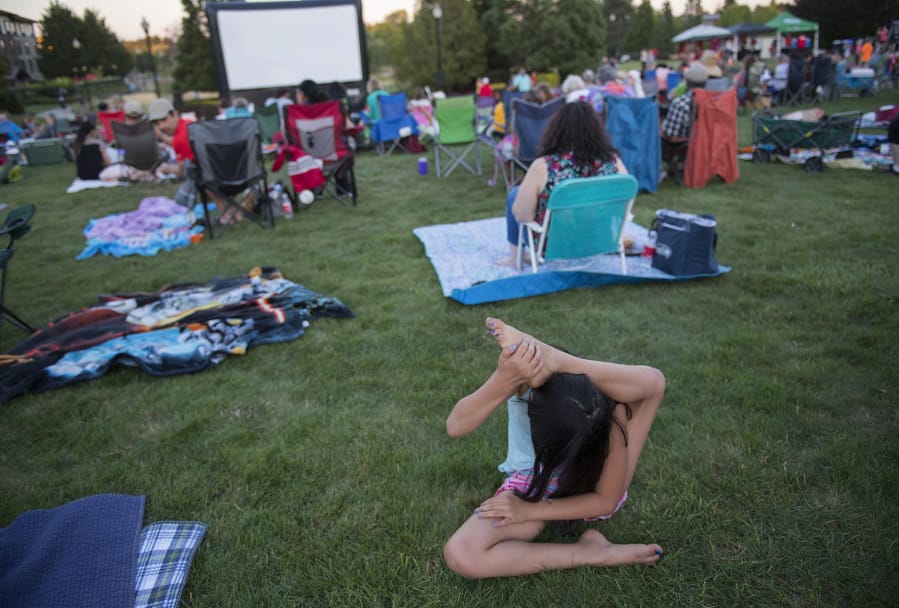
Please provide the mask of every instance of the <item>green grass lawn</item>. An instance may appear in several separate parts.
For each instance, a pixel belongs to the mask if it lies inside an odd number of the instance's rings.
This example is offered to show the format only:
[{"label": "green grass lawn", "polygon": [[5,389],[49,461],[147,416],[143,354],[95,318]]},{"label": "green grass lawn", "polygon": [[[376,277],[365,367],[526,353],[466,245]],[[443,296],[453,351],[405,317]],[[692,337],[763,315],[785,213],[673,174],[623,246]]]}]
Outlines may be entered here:
[{"label": "green grass lawn", "polygon": [[[579,290],[468,308],[444,297],[412,228],[502,215],[505,193],[460,170],[445,180],[418,176],[415,156],[396,154],[384,160],[367,151],[358,158],[360,205],[352,210],[323,199],[267,232],[245,221],[219,239],[153,257],[74,259],[84,246],[82,231],[88,219],[131,210],[145,196],[174,195],[175,186],[136,186],[65,194],[74,166],[25,167],[23,181],[0,188],[0,203],[38,205],[32,234],[18,242],[8,281],[7,303],[36,326],[93,303],[97,294],[158,289],[167,284],[241,274],[256,265],[277,265],[288,278],[347,303],[358,318],[315,321],[301,340],[253,349],[204,373],[160,379],[129,368],[117,368],[101,379],[15,400],[0,406],[0,527],[28,509],[47,508],[97,492],[146,494],[146,521],[189,518],[210,524],[189,577],[182,604],[193,607],[328,606],[891,606],[899,595],[899,496],[898,369],[899,178],[867,172],[831,169],[812,175],[793,165],[740,163],[740,181],[688,191],[666,182],[658,193],[638,195],[636,219],[646,225],[658,207],[716,214],[719,224],[718,260],[733,272],[711,280]],[[467,581],[449,572],[442,560],[443,542],[502,479],[495,468],[505,455],[505,417],[500,413],[466,439],[449,440],[443,423],[455,400],[477,387],[494,367],[498,351],[482,324],[492,314],[571,351],[612,361],[651,364],[666,373],[669,388],[624,509],[598,529],[617,542],[659,542],[666,550],[659,566],[551,572],[519,580]],[[870,109],[899,99],[891,90],[873,99],[839,101],[827,110]],[[8,324],[3,329],[3,350],[23,335]],[[749,143],[748,117],[740,117],[741,144]]]}]

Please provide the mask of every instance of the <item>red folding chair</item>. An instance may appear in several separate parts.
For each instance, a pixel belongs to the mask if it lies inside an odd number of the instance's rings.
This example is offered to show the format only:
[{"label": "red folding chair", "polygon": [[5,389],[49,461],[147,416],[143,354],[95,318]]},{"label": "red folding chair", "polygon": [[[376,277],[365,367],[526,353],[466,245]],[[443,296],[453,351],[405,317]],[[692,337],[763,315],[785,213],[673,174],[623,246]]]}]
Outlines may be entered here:
[{"label": "red folding chair", "polygon": [[119,111],[100,111],[96,114],[101,127],[101,135],[107,143],[111,143],[114,139],[114,135],[111,124],[114,121],[125,122],[125,112],[121,110]]},{"label": "red folding chair", "polygon": [[345,129],[346,118],[340,101],[328,101],[315,104],[295,104],[285,107],[285,126],[289,142],[301,148],[309,155],[322,161],[326,179],[325,190],[344,206],[355,206],[357,202],[357,192],[354,168],[354,151],[349,139],[350,133]]}]

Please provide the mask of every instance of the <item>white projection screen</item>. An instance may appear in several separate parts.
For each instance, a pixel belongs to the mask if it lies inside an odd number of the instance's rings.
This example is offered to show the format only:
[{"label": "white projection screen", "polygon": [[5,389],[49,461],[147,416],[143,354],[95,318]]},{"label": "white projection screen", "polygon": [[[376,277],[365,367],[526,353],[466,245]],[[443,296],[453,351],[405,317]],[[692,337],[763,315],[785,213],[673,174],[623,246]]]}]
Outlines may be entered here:
[{"label": "white projection screen", "polygon": [[232,92],[295,86],[303,80],[310,79],[320,83],[335,82],[361,84],[368,78],[360,0],[303,0],[284,2],[208,2],[206,8],[216,60],[220,92],[226,97]]}]

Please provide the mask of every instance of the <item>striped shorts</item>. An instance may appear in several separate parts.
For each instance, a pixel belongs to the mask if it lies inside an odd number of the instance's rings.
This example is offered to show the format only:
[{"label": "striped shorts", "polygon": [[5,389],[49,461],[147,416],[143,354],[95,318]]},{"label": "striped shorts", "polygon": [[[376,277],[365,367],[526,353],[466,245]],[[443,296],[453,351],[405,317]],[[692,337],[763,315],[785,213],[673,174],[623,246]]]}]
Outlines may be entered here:
[{"label": "striped shorts", "polygon": [[[533,474],[533,469],[517,470],[507,477],[495,493],[496,495],[508,490],[517,491],[521,493],[525,493],[530,485]],[[620,499],[614,510],[611,514],[594,517],[584,518],[585,521],[609,520],[614,514],[618,512],[628,498],[628,492],[626,489],[624,494]],[[548,486],[543,498],[549,498],[558,488],[558,481],[560,473],[556,470],[551,476]]]}]

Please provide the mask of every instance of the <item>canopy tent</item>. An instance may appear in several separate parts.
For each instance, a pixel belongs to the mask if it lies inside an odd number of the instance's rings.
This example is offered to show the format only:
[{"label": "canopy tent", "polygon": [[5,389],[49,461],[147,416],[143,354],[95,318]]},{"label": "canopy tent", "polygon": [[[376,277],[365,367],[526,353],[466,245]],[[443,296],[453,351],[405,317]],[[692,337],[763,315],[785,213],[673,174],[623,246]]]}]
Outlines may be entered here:
[{"label": "canopy tent", "polygon": [[764,24],[777,30],[776,47],[777,54],[780,54],[781,50],[783,34],[802,33],[814,32],[814,41],[813,50],[818,50],[819,24],[799,18],[786,11],[784,11],[775,18]]},{"label": "canopy tent", "polygon": [[765,24],[761,24],[745,22],[733,25],[727,28],[733,36],[733,49],[740,49],[739,42],[739,37],[751,37],[756,38],[760,35],[771,34],[778,30]]},{"label": "canopy tent", "polygon": [[672,42],[679,43],[683,42],[698,41],[714,39],[729,38],[732,36],[731,32],[727,29],[716,26],[704,24],[701,24],[690,28],[680,33],[672,38]]}]

